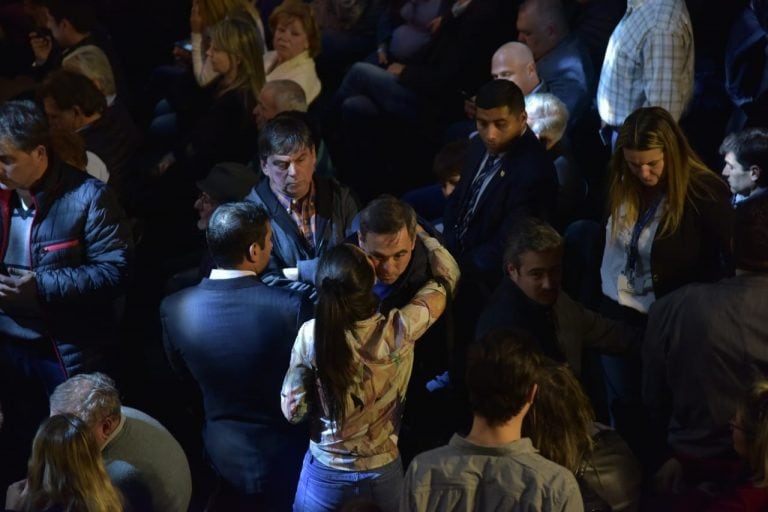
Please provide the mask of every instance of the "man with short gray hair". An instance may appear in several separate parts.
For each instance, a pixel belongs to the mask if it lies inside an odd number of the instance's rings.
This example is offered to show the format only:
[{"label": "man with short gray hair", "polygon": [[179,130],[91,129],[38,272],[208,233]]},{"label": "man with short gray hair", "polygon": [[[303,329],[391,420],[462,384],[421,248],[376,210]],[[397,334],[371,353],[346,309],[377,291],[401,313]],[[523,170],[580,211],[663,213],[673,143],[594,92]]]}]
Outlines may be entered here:
[{"label": "man with short gray hair", "polygon": [[507,276],[498,287],[490,299],[478,322],[476,333],[476,339],[497,328],[516,328],[528,332],[537,343],[538,350],[553,359],[567,363],[577,376],[581,371],[582,348],[589,348],[608,353],[622,353],[627,352],[636,334],[625,330],[622,324],[605,318],[591,311],[572,299],[560,289],[562,275],[563,239],[547,222],[534,218],[526,218],[518,223],[513,229],[505,247],[504,258],[504,271]]},{"label": "man with short gray hair", "polygon": [[255,122],[259,130],[263,129],[266,123],[282,112],[290,111],[307,112],[308,106],[305,93],[299,84],[291,80],[284,79],[267,82],[260,91],[257,101],[257,105],[253,108],[253,114]]},{"label": "man with short gray hair", "polygon": [[190,501],[192,488],[190,471],[187,459],[179,443],[157,420],[138,410],[123,406],[113,380],[103,373],[78,374],[57,386],[50,398],[50,415],[69,413],[77,416],[88,426],[101,450],[107,472],[115,485],[122,492],[128,509],[135,511],[186,512]]}]

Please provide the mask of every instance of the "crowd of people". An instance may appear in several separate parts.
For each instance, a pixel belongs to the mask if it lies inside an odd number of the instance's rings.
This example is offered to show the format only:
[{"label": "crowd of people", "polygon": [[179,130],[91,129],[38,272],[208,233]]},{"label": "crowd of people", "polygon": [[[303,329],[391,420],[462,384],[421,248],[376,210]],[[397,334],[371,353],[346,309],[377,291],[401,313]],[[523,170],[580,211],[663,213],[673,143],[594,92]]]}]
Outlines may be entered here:
[{"label": "crowd of people", "polygon": [[194,0],[178,13],[184,32],[136,66],[142,33],[120,40],[102,4],[91,0],[0,0],[0,122],[0,488],[7,487],[5,510],[23,512],[204,511],[609,511],[768,510],[768,193],[768,0],[730,2],[711,22],[704,2],[674,0]]}]

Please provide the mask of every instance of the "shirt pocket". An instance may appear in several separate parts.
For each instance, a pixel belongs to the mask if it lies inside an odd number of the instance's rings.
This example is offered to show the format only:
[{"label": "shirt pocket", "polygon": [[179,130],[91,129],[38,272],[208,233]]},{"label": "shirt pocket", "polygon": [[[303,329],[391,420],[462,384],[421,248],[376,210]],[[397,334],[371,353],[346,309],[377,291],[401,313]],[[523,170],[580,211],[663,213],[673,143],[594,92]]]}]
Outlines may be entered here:
[{"label": "shirt pocket", "polygon": [[81,240],[77,238],[64,239],[49,241],[40,244],[38,251],[38,263],[35,270],[42,270],[50,268],[74,267],[83,263],[83,246]]}]

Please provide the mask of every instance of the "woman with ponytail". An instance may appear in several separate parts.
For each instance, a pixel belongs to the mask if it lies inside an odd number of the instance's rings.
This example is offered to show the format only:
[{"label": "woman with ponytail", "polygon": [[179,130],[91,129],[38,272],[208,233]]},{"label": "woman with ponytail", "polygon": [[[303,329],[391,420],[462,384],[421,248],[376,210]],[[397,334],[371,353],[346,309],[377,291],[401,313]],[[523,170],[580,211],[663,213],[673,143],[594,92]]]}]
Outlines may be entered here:
[{"label": "woman with ponytail", "polygon": [[397,510],[402,478],[402,466],[397,446],[397,439],[406,390],[412,367],[414,344],[444,311],[448,295],[453,291],[459,277],[458,265],[438,241],[419,230],[419,236],[429,251],[430,266],[437,279],[428,281],[404,308],[391,310],[386,316],[378,312],[378,300],[374,294],[375,270],[366,254],[356,246],[345,244],[331,249],[320,260],[317,273],[318,304],[315,318],[302,326],[296,340],[282,390],[282,411],[289,421],[296,423],[310,416],[312,422],[310,445],[304,461],[293,511],[332,511],[351,498],[371,500],[386,512]]}]

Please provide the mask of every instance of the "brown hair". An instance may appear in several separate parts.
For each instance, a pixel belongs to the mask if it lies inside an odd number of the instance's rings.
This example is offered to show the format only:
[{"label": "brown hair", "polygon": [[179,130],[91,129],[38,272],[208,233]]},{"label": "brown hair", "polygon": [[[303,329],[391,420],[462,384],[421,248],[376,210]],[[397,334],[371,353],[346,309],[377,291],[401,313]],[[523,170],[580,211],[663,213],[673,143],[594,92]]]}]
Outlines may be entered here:
[{"label": "brown hair", "polygon": [[295,18],[300,21],[307,36],[309,46],[308,50],[309,56],[313,58],[320,53],[321,43],[320,31],[310,5],[299,0],[284,0],[281,4],[274,9],[270,15],[269,20],[269,24],[270,30],[274,33],[278,25],[289,22]]}]

